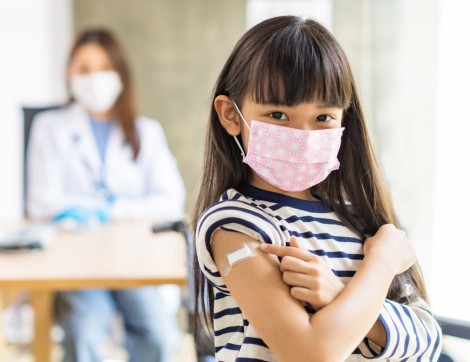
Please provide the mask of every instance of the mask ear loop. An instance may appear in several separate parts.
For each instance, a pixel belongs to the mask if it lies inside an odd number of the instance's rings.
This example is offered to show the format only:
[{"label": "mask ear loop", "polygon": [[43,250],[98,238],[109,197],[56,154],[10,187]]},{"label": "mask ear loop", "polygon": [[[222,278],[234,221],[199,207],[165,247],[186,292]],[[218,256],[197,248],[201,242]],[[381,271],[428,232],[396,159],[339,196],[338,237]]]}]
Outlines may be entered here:
[{"label": "mask ear loop", "polygon": [[[251,129],[238,107],[236,103],[233,100],[232,102],[233,104],[238,113],[249,130],[251,131]],[[243,148],[238,139],[237,136],[233,136],[241,152],[242,157],[245,158],[246,156],[246,155]]]}]

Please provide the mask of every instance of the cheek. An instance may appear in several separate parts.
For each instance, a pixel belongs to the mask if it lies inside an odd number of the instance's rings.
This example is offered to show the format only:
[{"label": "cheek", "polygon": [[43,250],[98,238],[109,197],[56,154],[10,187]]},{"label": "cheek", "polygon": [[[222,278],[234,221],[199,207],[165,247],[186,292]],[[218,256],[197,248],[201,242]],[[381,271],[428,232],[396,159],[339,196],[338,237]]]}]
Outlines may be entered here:
[{"label": "cheek", "polygon": [[249,139],[250,137],[250,133],[249,129],[245,126],[243,126],[241,131],[241,135],[243,143],[243,146],[245,150],[248,150]]},{"label": "cheek", "polygon": [[338,123],[339,123],[339,127],[342,127],[344,122],[343,117],[344,119],[345,113],[344,111],[340,113],[337,119],[339,120]]},{"label": "cheek", "polygon": [[73,78],[75,76],[80,74],[76,66],[70,66],[67,71],[67,76],[69,80]]}]

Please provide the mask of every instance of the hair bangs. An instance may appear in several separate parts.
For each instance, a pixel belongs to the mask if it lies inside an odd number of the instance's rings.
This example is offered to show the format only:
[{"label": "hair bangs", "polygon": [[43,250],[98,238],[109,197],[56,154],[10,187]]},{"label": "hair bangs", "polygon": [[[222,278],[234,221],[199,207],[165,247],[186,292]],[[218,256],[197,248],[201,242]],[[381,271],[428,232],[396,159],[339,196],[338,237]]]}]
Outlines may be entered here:
[{"label": "hair bangs", "polygon": [[[282,104],[291,106],[306,102],[318,102],[325,106],[338,107],[344,109],[350,105],[352,90],[352,75],[344,53],[331,45],[331,40],[326,40],[330,35],[317,27],[297,25],[281,29],[272,35],[268,41],[260,47],[250,67],[246,92],[256,103],[271,104]],[[306,20],[303,24],[305,24],[310,20]]]}]

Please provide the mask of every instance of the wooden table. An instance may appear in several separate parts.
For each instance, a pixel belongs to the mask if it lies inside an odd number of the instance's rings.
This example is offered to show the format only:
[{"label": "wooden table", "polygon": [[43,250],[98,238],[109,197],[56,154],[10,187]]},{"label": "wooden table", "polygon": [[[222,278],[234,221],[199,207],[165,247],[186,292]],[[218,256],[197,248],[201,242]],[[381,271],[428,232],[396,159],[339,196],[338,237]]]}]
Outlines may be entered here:
[{"label": "wooden table", "polygon": [[[58,231],[54,243],[44,250],[21,254],[0,254],[0,312],[3,308],[3,292],[26,290],[31,291],[32,303],[35,314],[35,329],[33,345],[33,352],[37,362],[51,361],[51,349],[50,330],[53,324],[52,307],[54,292],[62,290],[97,288],[119,289],[149,285],[166,284],[185,285],[187,275],[185,246],[182,235],[175,232],[166,232],[158,234],[151,234],[151,222],[133,222],[107,225],[97,231],[79,232]],[[0,343],[0,361],[4,360],[4,343]],[[0,225],[0,232],[14,225]],[[4,340],[0,326],[0,342]]]}]

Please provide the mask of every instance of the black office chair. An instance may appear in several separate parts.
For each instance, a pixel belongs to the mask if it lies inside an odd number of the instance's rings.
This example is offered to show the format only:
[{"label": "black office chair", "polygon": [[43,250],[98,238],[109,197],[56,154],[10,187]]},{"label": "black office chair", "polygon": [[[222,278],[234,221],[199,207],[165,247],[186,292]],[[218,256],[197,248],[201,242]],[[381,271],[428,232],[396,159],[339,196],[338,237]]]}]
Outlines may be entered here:
[{"label": "black office chair", "polygon": [[63,103],[62,105],[53,105],[42,107],[22,107],[23,115],[23,215],[27,217],[26,201],[27,199],[27,162],[28,148],[31,128],[34,120],[37,115],[42,112],[52,110],[59,109],[64,107]]},{"label": "black office chair", "polygon": [[[442,329],[443,335],[451,336],[467,340],[470,340],[470,322],[468,322],[461,320],[444,317],[439,316],[435,318],[440,324]],[[438,361],[441,362],[461,362],[452,358],[452,357],[444,348]]]}]

